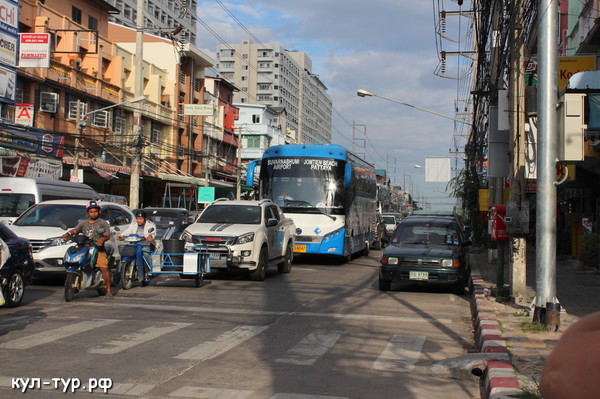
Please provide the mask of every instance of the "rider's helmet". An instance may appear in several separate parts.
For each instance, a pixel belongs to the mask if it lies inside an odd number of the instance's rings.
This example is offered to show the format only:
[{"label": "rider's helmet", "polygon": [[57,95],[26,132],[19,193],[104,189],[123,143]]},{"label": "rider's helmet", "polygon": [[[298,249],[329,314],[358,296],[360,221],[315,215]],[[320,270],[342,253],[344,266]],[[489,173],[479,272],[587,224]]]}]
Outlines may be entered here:
[{"label": "rider's helmet", "polygon": [[93,200],[90,200],[86,205],[86,211],[88,211],[91,209],[96,209],[100,210],[101,209],[100,205],[97,201]]},{"label": "rider's helmet", "polygon": [[136,210],[134,215],[135,215],[136,219],[138,217],[143,217],[141,218],[147,219],[147,214],[145,210],[139,209],[140,210]]}]

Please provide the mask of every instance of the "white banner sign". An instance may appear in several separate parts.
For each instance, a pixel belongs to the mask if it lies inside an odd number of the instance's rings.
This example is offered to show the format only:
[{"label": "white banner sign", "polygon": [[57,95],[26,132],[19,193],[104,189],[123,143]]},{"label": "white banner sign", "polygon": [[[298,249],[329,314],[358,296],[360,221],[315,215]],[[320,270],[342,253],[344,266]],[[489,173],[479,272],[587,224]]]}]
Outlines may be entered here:
[{"label": "white banner sign", "polygon": [[46,33],[20,33],[19,63],[19,67],[34,67],[49,68],[50,64],[50,34]]},{"label": "white banner sign", "polygon": [[442,182],[447,183],[451,178],[451,158],[426,158],[426,171],[425,169],[426,177],[425,182]]},{"label": "white banner sign", "polygon": [[212,116],[214,111],[212,105],[208,104],[184,104],[184,116]]},{"label": "white banner sign", "polygon": [[15,100],[15,93],[16,71],[6,68],[0,66],[0,97],[13,101]]},{"label": "white banner sign", "polygon": [[19,6],[15,0],[15,2],[8,0],[0,0],[0,30],[6,31],[15,35],[18,33],[18,14]]},{"label": "white banner sign", "polygon": [[17,38],[14,36],[1,31],[0,32],[0,63],[10,66],[14,67],[16,66],[17,46]]},{"label": "white banner sign", "polygon": [[15,123],[27,126],[33,126],[34,104],[15,104]]}]

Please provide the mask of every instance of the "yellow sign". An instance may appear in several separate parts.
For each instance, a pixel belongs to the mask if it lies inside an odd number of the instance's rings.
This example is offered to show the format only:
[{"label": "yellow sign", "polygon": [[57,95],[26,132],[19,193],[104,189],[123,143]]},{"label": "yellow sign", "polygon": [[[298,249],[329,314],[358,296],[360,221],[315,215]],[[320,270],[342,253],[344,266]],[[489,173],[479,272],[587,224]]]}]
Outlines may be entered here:
[{"label": "yellow sign", "polygon": [[296,244],[294,246],[294,252],[302,253],[306,253],[306,245]]},{"label": "yellow sign", "polygon": [[570,78],[577,72],[596,70],[596,56],[575,56],[573,57],[559,57],[559,63],[558,67],[559,71],[558,80],[558,90],[560,91],[564,90]]}]

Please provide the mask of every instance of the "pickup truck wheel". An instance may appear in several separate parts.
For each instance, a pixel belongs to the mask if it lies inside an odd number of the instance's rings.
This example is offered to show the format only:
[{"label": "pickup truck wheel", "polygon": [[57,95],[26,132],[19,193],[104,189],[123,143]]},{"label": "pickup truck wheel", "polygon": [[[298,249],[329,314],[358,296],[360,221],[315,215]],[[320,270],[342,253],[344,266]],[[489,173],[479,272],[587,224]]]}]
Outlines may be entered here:
[{"label": "pickup truck wheel", "polygon": [[289,243],[282,263],[278,264],[278,272],[281,273],[288,273],[290,272],[292,268],[293,254],[293,248],[291,243]]},{"label": "pickup truck wheel", "polygon": [[382,279],[380,275],[379,278],[378,285],[379,291],[389,291],[391,288],[391,281],[389,280]]},{"label": "pickup truck wheel", "polygon": [[265,279],[268,266],[268,252],[265,246],[261,250],[259,258],[259,262],[256,269],[250,273],[250,279],[253,281],[262,281]]}]

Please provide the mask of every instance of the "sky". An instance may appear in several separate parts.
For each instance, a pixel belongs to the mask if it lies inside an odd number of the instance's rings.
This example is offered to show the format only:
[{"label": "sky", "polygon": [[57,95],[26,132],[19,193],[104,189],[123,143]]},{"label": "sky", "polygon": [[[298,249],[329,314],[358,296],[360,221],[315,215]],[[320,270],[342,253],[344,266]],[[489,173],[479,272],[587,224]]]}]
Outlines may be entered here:
[{"label": "sky", "polygon": [[[431,209],[450,209],[453,203],[446,192],[446,184],[425,182],[425,158],[451,157],[453,170],[463,168],[462,154],[454,154],[463,150],[468,132],[466,124],[439,116],[435,113],[462,120],[466,117],[456,115],[456,110],[464,113],[471,83],[471,61],[468,55],[455,55],[460,51],[471,51],[471,18],[455,14],[460,10],[467,12],[470,8],[470,0],[459,6],[456,0],[372,0],[368,1],[350,0],[207,0],[198,2],[197,15],[199,19],[197,46],[215,58],[217,45],[221,43],[238,43],[253,36],[263,43],[278,43],[288,49],[306,52],[313,62],[313,71],[327,87],[333,103],[333,142],[352,149],[353,123],[356,123],[354,149],[378,169],[387,169],[392,184],[403,186],[423,203],[429,203]],[[382,97],[357,97],[357,89],[363,89]],[[440,51],[448,52],[445,67],[442,74]],[[445,24],[441,22],[440,11],[448,11]],[[431,111],[427,112],[403,105],[398,101]]]}]

